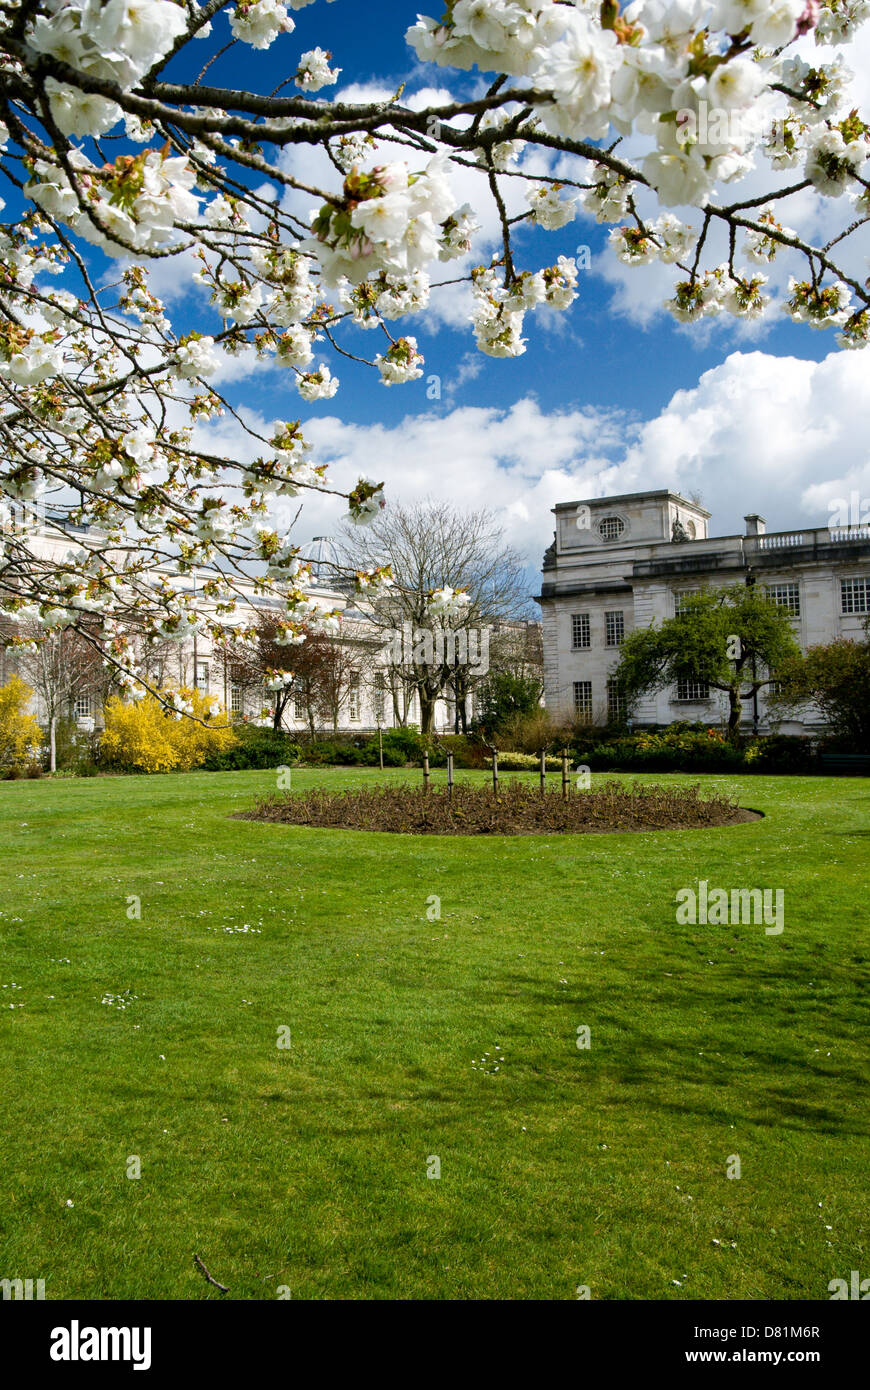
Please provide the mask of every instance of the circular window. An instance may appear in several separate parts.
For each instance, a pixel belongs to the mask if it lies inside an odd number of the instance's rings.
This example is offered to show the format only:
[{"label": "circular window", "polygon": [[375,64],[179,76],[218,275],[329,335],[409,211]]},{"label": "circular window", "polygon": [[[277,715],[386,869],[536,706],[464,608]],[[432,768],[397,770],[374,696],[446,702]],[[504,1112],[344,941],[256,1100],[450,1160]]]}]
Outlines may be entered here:
[{"label": "circular window", "polygon": [[599,533],[602,539],[607,542],[618,540],[625,530],[625,524],[620,517],[610,516],[602,519],[598,527]]}]

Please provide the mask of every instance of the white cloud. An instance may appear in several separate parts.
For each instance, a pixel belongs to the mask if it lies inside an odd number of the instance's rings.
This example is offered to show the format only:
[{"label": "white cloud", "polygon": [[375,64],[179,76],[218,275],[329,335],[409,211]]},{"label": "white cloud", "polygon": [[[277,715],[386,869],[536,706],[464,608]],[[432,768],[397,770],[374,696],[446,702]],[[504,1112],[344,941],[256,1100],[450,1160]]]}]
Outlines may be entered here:
[{"label": "white cloud", "polygon": [[[399,424],[361,426],[330,417],[309,421],[304,425],[306,436],[313,444],[315,461],[329,463],[330,482],[337,487],[350,488],[361,474],[385,482],[388,499],[406,502],[432,497],[463,509],[491,508],[504,512],[503,520],[512,542],[529,554],[530,562],[536,566],[549,528],[549,510],[557,502],[590,490],[599,474],[609,466],[611,454],[622,452],[626,437],[626,423],[616,414],[589,408],[546,414],[532,398],[524,398],[505,411],[490,407],[462,407],[443,414],[429,412],[406,416]],[[334,530],[343,508],[335,499],[306,497],[297,532],[302,537]]]},{"label": "white cloud", "polygon": [[866,444],[870,429],[870,403],[866,390],[866,365],[859,352],[837,352],[818,363],[754,352],[732,354],[720,365],[704,374],[694,389],[678,391],[661,415],[645,424],[608,483],[608,491],[629,491],[668,486],[678,491],[701,490],[706,507],[713,512],[712,534],[726,534],[741,530],[745,512],[765,514],[771,530],[827,525],[831,501],[857,487],[870,497],[870,461]]},{"label": "white cloud", "polygon": [[[745,512],[765,514],[771,530],[827,525],[833,500],[856,491],[870,499],[870,401],[865,390],[866,368],[859,353],[836,353],[817,363],[753,352],[736,352],[687,390],[678,391],[659,416],[639,424],[618,413],[587,407],[547,413],[529,396],[509,408],[471,407],[407,415],[398,425],[357,425],[332,417],[313,419],[304,426],[318,462],[329,462],[332,486],[348,488],[363,474],[385,482],[388,499],[405,502],[431,497],[464,508],[491,507],[499,512],[507,534],[536,571],[552,533],[551,508],[559,502],[659,488],[699,492],[712,515],[712,534],[742,532]],[[335,530],[344,509],[339,500],[305,494],[303,511],[294,534],[303,540]],[[283,514],[288,522],[298,504],[287,502]]]}]

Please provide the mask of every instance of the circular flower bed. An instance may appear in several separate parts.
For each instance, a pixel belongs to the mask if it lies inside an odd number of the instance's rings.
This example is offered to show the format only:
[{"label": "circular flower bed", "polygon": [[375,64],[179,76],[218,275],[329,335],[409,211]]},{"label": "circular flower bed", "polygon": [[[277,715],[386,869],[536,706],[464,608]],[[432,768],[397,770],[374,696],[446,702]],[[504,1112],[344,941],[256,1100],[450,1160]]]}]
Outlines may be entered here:
[{"label": "circular flower bed", "polygon": [[475,835],[480,834],[577,833],[727,826],[759,818],[758,813],[741,809],[729,798],[716,794],[702,798],[699,787],[630,786],[612,781],[593,791],[572,791],[566,799],[557,791],[540,792],[537,788],[518,782],[506,782],[495,796],[490,786],[455,785],[451,798],[446,789],[424,791],[407,785],[337,791],[318,790],[269,796],[237,818],[301,825],[413,834]]}]

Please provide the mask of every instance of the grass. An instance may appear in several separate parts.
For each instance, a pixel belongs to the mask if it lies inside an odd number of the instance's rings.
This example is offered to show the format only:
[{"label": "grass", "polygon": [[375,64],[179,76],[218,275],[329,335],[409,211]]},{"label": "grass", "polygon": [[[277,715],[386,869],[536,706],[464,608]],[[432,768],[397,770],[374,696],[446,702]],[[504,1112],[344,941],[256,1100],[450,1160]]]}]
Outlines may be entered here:
[{"label": "grass", "polygon": [[[47,1298],[221,1299],[192,1264],[195,1250],[233,1299],[318,1298],[573,1299],[580,1284],[603,1299],[826,1299],[830,1279],[870,1273],[867,1233],[867,854],[870,837],[870,784],[859,779],[646,777],[644,781],[697,782],[765,812],[765,820],[727,828],[592,836],[429,838],[265,824],[229,819],[275,787],[272,773],[239,773],[2,784],[0,802],[4,853],[0,876],[0,1024],[5,1123],[0,1156],[0,1277],[45,1278]],[[674,894],[702,877],[713,886],[784,888],[785,932],[769,937],[760,925],[678,926]],[[328,770],[293,773],[293,788],[366,786],[404,773]],[[496,1074],[472,1065],[499,1045],[506,1059]],[[740,1156],[740,1179],[725,1176],[730,1155]],[[578,1027],[591,1028],[591,1048],[578,1049]],[[126,1177],[130,1156],[140,1157],[141,1179]],[[290,1048],[276,1047],[280,1028],[290,1029]]]}]

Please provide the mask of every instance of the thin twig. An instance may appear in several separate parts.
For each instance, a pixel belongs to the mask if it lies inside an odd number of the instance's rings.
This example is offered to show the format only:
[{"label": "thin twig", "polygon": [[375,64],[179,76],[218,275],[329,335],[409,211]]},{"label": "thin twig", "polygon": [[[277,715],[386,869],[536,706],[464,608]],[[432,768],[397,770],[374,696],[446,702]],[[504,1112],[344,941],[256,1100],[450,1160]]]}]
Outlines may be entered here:
[{"label": "thin twig", "polygon": [[221,1284],[213,1278],[202,1260],[198,1254],[194,1252],[194,1260],[208,1282],[223,1293],[228,1293],[229,1289]]}]

